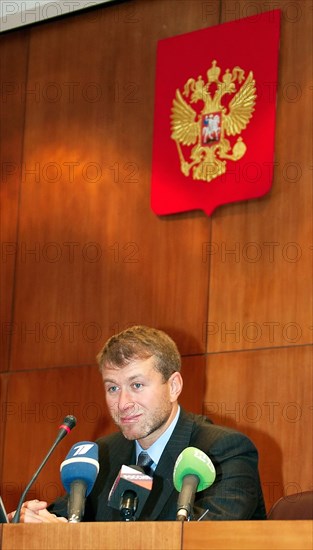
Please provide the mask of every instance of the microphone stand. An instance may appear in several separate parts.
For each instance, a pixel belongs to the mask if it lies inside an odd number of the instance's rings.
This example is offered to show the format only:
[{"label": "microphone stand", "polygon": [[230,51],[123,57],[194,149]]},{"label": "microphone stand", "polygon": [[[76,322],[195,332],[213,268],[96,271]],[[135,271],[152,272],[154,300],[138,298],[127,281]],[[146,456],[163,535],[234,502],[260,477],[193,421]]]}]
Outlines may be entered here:
[{"label": "microphone stand", "polygon": [[35,473],[28,484],[23,492],[18,504],[17,508],[11,523],[19,523],[21,510],[25,497],[30,488],[37,478],[46,463],[56,447],[59,443],[71,430],[76,424],[76,418],[70,415],[64,419],[63,423],[60,427],[60,431],[54,443],[47,454]]}]

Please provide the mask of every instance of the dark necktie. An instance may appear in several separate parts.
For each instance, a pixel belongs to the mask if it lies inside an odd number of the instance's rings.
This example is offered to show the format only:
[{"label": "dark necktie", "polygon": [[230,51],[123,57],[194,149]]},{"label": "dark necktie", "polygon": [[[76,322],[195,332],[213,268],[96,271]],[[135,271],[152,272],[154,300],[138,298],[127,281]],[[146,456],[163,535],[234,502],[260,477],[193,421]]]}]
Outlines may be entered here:
[{"label": "dark necktie", "polygon": [[146,451],[142,451],[138,456],[137,465],[143,469],[146,475],[153,476],[153,470],[151,467],[154,463],[150,456],[149,455]]}]

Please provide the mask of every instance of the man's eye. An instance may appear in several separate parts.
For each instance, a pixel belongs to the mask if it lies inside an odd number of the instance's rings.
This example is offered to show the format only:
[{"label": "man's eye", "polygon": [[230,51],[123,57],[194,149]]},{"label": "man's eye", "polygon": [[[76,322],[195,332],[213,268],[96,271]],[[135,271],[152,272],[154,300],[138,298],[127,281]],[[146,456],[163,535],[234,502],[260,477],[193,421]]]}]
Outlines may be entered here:
[{"label": "man's eye", "polygon": [[143,386],[143,384],[141,383],[134,383],[133,386],[135,389],[141,389]]},{"label": "man's eye", "polygon": [[110,388],[109,386],[107,390],[108,392],[109,393],[115,393],[117,391],[118,387],[116,386],[110,386]]}]

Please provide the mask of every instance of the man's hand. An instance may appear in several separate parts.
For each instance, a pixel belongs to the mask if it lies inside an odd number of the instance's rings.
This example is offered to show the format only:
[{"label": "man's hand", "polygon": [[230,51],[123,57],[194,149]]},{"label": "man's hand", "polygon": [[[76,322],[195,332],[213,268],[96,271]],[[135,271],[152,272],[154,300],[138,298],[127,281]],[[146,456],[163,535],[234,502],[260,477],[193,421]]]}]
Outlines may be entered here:
[{"label": "man's hand", "polygon": [[[63,517],[58,517],[54,514],[47,511],[47,502],[44,501],[34,500],[24,502],[21,509],[20,520],[21,523],[50,523],[67,522],[67,519]],[[9,522],[11,522],[15,514],[15,511],[8,513]]]}]

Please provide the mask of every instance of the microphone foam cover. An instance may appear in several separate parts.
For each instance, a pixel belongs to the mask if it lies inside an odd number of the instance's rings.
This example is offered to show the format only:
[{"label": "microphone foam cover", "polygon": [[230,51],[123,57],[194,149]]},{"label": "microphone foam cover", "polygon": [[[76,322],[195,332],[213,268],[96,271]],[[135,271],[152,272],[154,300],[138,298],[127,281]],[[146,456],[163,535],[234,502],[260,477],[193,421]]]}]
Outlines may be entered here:
[{"label": "microphone foam cover", "polygon": [[181,452],[176,461],[173,474],[173,480],[175,488],[179,492],[181,491],[184,477],[191,474],[198,476],[199,480],[197,491],[201,491],[211,486],[215,480],[216,472],[213,464],[210,458],[202,451],[194,447],[188,447]]},{"label": "microphone foam cover", "polygon": [[69,494],[70,491],[71,483],[78,480],[86,483],[86,496],[88,496],[92,489],[99,471],[98,452],[98,446],[96,443],[88,441],[83,441],[73,445],[65,459],[61,464],[60,469],[62,482],[65,489]]}]

